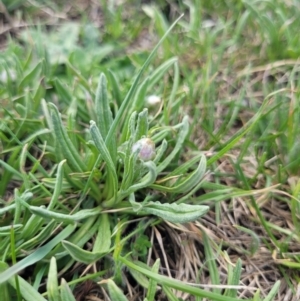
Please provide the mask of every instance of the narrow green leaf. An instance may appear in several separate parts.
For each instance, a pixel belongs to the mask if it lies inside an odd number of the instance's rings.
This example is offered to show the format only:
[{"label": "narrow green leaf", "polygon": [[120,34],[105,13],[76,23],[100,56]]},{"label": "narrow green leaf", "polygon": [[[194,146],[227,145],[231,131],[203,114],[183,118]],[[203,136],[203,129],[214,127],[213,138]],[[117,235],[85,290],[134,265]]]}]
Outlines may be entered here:
[{"label": "narrow green leaf", "polygon": [[99,152],[108,166],[109,168],[115,171],[114,164],[111,157],[110,153],[106,146],[103,138],[99,130],[99,129],[94,121],[90,121],[90,130],[92,138]]},{"label": "narrow green leaf", "polygon": [[135,139],[132,137],[135,137],[136,129],[137,112],[135,111],[130,115],[129,119],[127,133],[126,138],[126,142],[129,141],[131,140],[129,139]]},{"label": "narrow green leaf", "polygon": [[130,112],[136,111],[138,112],[142,110],[142,109],[145,105],[145,101],[149,84],[149,77],[146,77],[143,81],[139,86],[136,93],[135,94],[134,99],[131,105],[131,109]]},{"label": "narrow green leaf", "polygon": [[120,138],[121,143],[126,143],[135,136],[135,128],[136,124],[137,112],[135,111],[131,112],[127,112],[129,113],[127,119],[126,117],[125,123],[123,127],[124,129],[122,130],[121,139]]},{"label": "narrow green leaf", "polygon": [[23,180],[23,175],[10,165],[5,162],[4,161],[0,159],[0,166],[1,164],[4,168],[4,169],[8,171],[17,177],[18,179]]},{"label": "narrow green leaf", "polygon": [[90,217],[82,221],[79,228],[68,238],[68,241],[77,245],[78,246],[82,246],[95,235],[99,227],[100,221],[99,217],[98,219],[96,218],[100,216],[95,215],[95,216]]},{"label": "narrow green leaf", "polygon": [[108,70],[109,81],[111,85],[112,91],[114,98],[119,106],[120,106],[122,101],[120,87],[119,83],[116,76],[112,71],[113,70]]},{"label": "narrow green leaf", "polygon": [[85,209],[79,211],[71,215],[56,212],[47,210],[46,208],[40,207],[31,206],[27,204],[25,206],[23,202],[23,205],[29,209],[33,214],[46,218],[53,219],[59,222],[71,223],[75,223],[77,221],[90,217],[100,214],[102,210],[101,208]]},{"label": "narrow green leaf", "polygon": [[102,253],[98,252],[90,252],[82,249],[76,245],[67,241],[62,241],[62,245],[64,248],[70,255],[73,259],[79,262],[87,264],[90,264],[98,260],[103,257],[108,253],[106,252]]},{"label": "narrow green leaf", "polygon": [[116,301],[128,301],[128,300],[123,293],[120,288],[116,285],[114,281],[110,279],[108,279],[107,282],[108,289],[111,300]]},{"label": "narrow green leaf", "polygon": [[[234,268],[232,273],[232,277],[230,278],[228,278],[228,285],[239,285],[240,281],[242,266],[242,262],[239,257],[237,263],[236,261],[236,265]],[[235,298],[237,297],[237,289],[228,289],[228,291],[226,293],[227,296]]]},{"label": "narrow green leaf", "polygon": [[91,92],[91,86],[90,84],[82,75],[68,60],[66,63],[66,65],[73,74],[77,77],[80,84],[92,95],[94,94],[92,90]]},{"label": "narrow green leaf", "polygon": [[123,241],[121,240],[122,226],[122,222],[119,220],[115,227],[114,231],[114,235],[115,239],[114,243],[115,249],[114,247],[113,258],[115,263],[114,268],[114,279],[117,283],[121,284],[123,283],[122,274],[122,268],[123,268],[122,264],[119,260],[119,257],[123,249],[124,243],[124,239]]},{"label": "narrow green leaf", "polygon": [[241,226],[235,225],[235,228],[248,234],[251,235],[252,239],[249,252],[250,252],[251,255],[253,255],[257,252],[260,245],[260,239],[258,235],[253,231],[252,230]]},{"label": "narrow green leaf", "polygon": [[177,298],[170,288],[168,286],[164,286],[164,284],[162,287],[169,301],[181,301],[181,300]]},{"label": "narrow green leaf", "polygon": [[13,224],[18,224],[20,223],[20,219],[22,210],[21,196],[19,196],[19,193],[17,189],[14,189],[14,201],[16,205],[16,208],[14,214]]},{"label": "narrow green leaf", "polygon": [[129,269],[130,273],[137,282],[139,284],[145,288],[147,288],[148,290],[149,284],[149,280],[141,273],[133,269]]},{"label": "narrow green leaf", "polygon": [[107,80],[104,74],[105,73],[101,73],[99,80],[97,89],[95,97],[95,104],[97,120],[97,125],[100,131],[102,138],[105,140],[113,121],[112,114],[109,103],[107,92]]},{"label": "narrow green leaf", "polygon": [[64,158],[66,159],[68,164],[74,171],[81,172],[86,171],[86,167],[79,153],[74,146],[71,141],[67,134],[67,133],[63,125],[57,108],[54,104],[50,103],[49,102],[49,106],[51,110],[52,116],[52,121],[54,129],[55,135],[59,149],[62,153]]},{"label": "narrow green leaf", "polygon": [[108,214],[104,213],[105,214],[101,214],[99,218],[100,220],[98,231],[93,248],[93,253],[103,253],[107,252],[110,248],[111,244],[111,234],[109,216]]},{"label": "narrow green leaf", "polygon": [[65,281],[66,280],[62,278],[61,281],[61,290],[60,297],[62,301],[76,301],[69,286],[68,287],[68,283]]},{"label": "narrow green leaf", "polygon": [[[10,245],[11,255],[12,263],[15,264],[16,264],[17,260],[16,249],[16,239],[15,234],[13,226],[11,229],[10,236]],[[21,295],[19,282],[17,276],[17,275],[14,276],[15,280],[16,286],[17,299],[21,301]]]},{"label": "narrow green leaf", "polygon": [[260,289],[258,289],[255,293],[253,297],[253,301],[262,301],[262,299],[260,297]]},{"label": "narrow green leaf", "polygon": [[128,143],[128,147],[126,151],[124,162],[124,169],[122,181],[120,188],[121,191],[126,191],[132,184],[134,179],[136,162],[137,160],[137,154],[131,151],[132,147],[132,144],[130,140]]},{"label": "narrow green leaf", "polygon": [[178,22],[182,17],[184,15],[182,15],[177,19],[175,21],[165,33],[158,43],[154,48],[147,59],[144,63],[141,69],[135,79],[132,85],[120,107],[115,118],[107,136],[106,141],[105,141],[108,146],[110,138],[111,140],[115,135],[116,129],[120,122],[122,117],[125,116],[127,110],[129,106],[130,101],[132,101],[132,98],[138,86],[141,76],[145,70],[147,68],[154,57],[158,49],[163,42]]},{"label": "narrow green leaf", "polygon": [[158,165],[157,170],[158,173],[162,172],[170,163],[178,152],[181,150],[182,150],[182,146],[188,134],[189,128],[188,118],[186,115],[183,119],[180,130],[178,136],[176,140],[176,144],[174,148],[168,156]]},{"label": "narrow green leaf", "polygon": [[[189,191],[199,183],[202,179],[205,173],[206,169],[206,157],[202,156],[200,161],[196,170],[184,178],[184,180],[177,182],[170,187],[156,184],[152,184],[151,187],[155,190],[173,193],[186,193]],[[167,175],[166,178],[167,178],[171,175]]]},{"label": "narrow green leaf", "polygon": [[[41,179],[42,184],[46,186],[46,187],[51,189],[52,190],[56,189],[55,188],[56,183],[56,179],[54,178],[50,178],[46,177]],[[72,184],[68,181],[68,170],[70,173],[70,169],[68,169],[66,173],[64,175],[62,182],[62,190],[67,191],[71,189],[72,188]]]},{"label": "narrow green leaf", "polygon": [[138,114],[138,118],[137,123],[135,136],[134,141],[136,141],[142,138],[147,136],[148,132],[148,126],[149,128],[148,121],[148,111],[149,110],[145,109],[143,111]]},{"label": "narrow green leaf", "polygon": [[[211,281],[212,281],[212,284],[219,285],[220,285],[219,271],[218,270],[216,263],[216,257],[212,249],[211,244],[207,235],[204,231],[203,234],[203,240],[205,255],[206,263],[208,267],[209,272]],[[213,292],[220,294],[221,292],[222,291],[218,288],[213,288]]]},{"label": "narrow green leaf", "polygon": [[35,230],[34,228],[34,233],[38,233],[37,234],[36,236],[29,236],[26,241],[25,239],[24,241],[17,249],[18,253],[21,249],[26,250],[34,248],[40,244],[45,242],[48,241],[56,224],[54,220],[46,224],[42,229],[42,230],[39,228],[37,226],[39,226],[37,223],[36,226],[37,227]]},{"label": "narrow green leaf", "polygon": [[23,147],[22,148],[19,158],[19,169],[24,175],[24,182],[26,183],[26,187],[28,190],[28,180],[26,176],[25,166],[27,158],[27,155],[28,143],[25,143]]},{"label": "narrow green leaf", "polygon": [[178,58],[176,57],[172,57],[174,58],[171,58],[166,61],[165,62],[155,69],[149,78],[149,89],[151,89],[154,85],[160,81],[165,74],[172,66],[178,62]]},{"label": "narrow green leaf", "polygon": [[267,296],[265,297],[263,301],[270,301],[274,300],[274,299],[276,296],[279,290],[281,282],[280,281],[279,279],[277,282],[276,280],[276,282]]},{"label": "narrow green leaf", "polygon": [[[157,284],[158,282],[154,279],[151,278],[149,282],[149,284],[147,292],[147,296],[146,296],[148,301],[154,301],[155,296],[157,289]],[[151,269],[152,272],[158,274],[160,265],[160,259],[157,259]]]},{"label": "narrow green leaf", "polygon": [[47,208],[48,210],[52,210],[56,204],[58,200],[62,188],[63,178],[63,165],[66,161],[67,160],[62,160],[58,165],[56,177],[55,187],[51,199]]},{"label": "narrow green leaf", "polygon": [[[26,139],[22,140],[22,144],[24,144],[32,141],[38,137],[46,134],[50,133],[52,132],[48,129],[41,129],[26,137]],[[30,159],[32,159],[35,157],[30,157],[30,154],[27,154]]]},{"label": "narrow green leaf", "polygon": [[[155,181],[157,176],[155,164],[151,161],[147,161],[149,162],[144,162],[142,163],[145,168],[149,170],[149,171],[138,183],[131,186],[126,190],[120,190],[117,195],[117,202],[119,202],[134,192],[143,188],[150,186]],[[116,203],[115,202],[114,198],[112,198],[107,201],[104,201],[102,204],[103,207],[108,207],[112,206]]]},{"label": "narrow green leaf", "polygon": [[40,61],[22,80],[19,85],[19,90],[21,90],[30,85],[32,85],[32,83],[36,82],[36,78],[39,76],[42,69],[42,62]]},{"label": "narrow green leaf", "polygon": [[54,81],[54,86],[61,101],[62,100],[64,103],[69,104],[71,103],[73,98],[71,93],[67,87],[61,83],[61,81],[57,78],[55,78]]},{"label": "narrow green leaf", "polygon": [[[194,156],[189,160],[182,164],[181,164],[176,168],[172,171],[168,173],[167,177],[172,177],[188,173],[189,170],[193,169],[196,164],[198,164],[198,166],[205,155],[202,153],[200,152]],[[204,159],[205,163],[206,163],[206,156]],[[203,161],[202,164],[204,163]]]},{"label": "narrow green leaf", "polygon": [[39,265],[39,269],[35,269],[38,270],[35,276],[34,283],[33,281],[33,286],[37,291],[40,286],[44,277],[46,274],[46,270],[48,269],[48,265],[46,265],[40,262]]},{"label": "narrow green leaf", "polygon": [[[273,232],[270,228],[265,218],[266,218],[262,213],[257,203],[255,197],[254,199],[253,195],[250,195],[250,198],[251,204],[255,210],[258,217],[262,226],[263,226],[267,233],[269,237],[274,244],[277,248],[280,248],[280,244],[281,245],[273,233]],[[246,189],[251,190],[250,184],[247,179],[240,165],[241,164],[235,164],[236,169],[240,179],[244,184],[244,187],[246,187]]]},{"label": "narrow green leaf", "polygon": [[15,232],[19,230],[23,227],[23,224],[12,224],[14,225],[4,226],[0,227],[0,233],[3,234],[3,233],[7,234],[12,230],[10,229],[14,229]]},{"label": "narrow green leaf", "polygon": [[44,82],[44,78],[42,78],[39,80],[39,84],[38,84],[35,92],[32,98],[33,103],[32,110],[34,112],[38,112],[40,107],[41,101],[45,96],[46,89],[43,83]]},{"label": "narrow green leaf", "polygon": [[47,289],[49,301],[61,301],[58,287],[58,281],[57,268],[56,261],[55,257],[52,257],[50,261],[50,263],[47,281]]},{"label": "narrow green leaf", "polygon": [[[2,273],[0,275],[0,283],[2,283],[8,280],[16,274],[27,267],[34,264],[39,261],[43,259],[51,250],[53,248],[58,244],[64,239],[68,237],[75,229],[77,225],[69,225],[65,228],[51,240],[49,242],[32,253],[14,265],[10,267]],[[33,299],[35,300],[40,300],[38,299]]]},{"label": "narrow green leaf", "polygon": [[76,133],[77,122],[76,118],[77,112],[77,108],[78,104],[76,99],[73,99],[71,103],[68,108],[67,113],[66,111],[67,119],[66,128],[71,129],[69,132],[68,136],[70,139],[75,148],[76,149],[80,149],[77,137],[78,137]]},{"label": "narrow green leaf", "polygon": [[158,164],[161,159],[165,153],[167,149],[168,145],[168,142],[164,139],[161,144],[156,150],[156,155],[153,161],[156,165],[160,165]]},{"label": "narrow green leaf", "polygon": [[241,15],[237,21],[237,23],[235,29],[235,38],[237,41],[239,37],[244,34],[244,29],[247,25],[248,24],[248,20],[251,14],[251,11],[249,10],[245,10],[242,15]]},{"label": "narrow green leaf", "polygon": [[[7,301],[12,301],[12,299],[9,292],[8,286],[8,282],[5,282],[0,284],[0,300]],[[8,266],[5,262],[1,262],[0,260],[0,272],[1,272],[5,271],[8,267]]]},{"label": "narrow green leaf", "polygon": [[[107,90],[107,81],[104,73],[101,73],[99,80],[97,89],[95,97],[95,105],[97,120],[97,125],[100,131],[102,137],[105,142],[106,138],[113,121],[112,113],[110,107]],[[106,144],[111,156],[113,163],[116,159],[117,148],[116,141],[116,136],[110,139],[110,143]]]},{"label": "narrow green leaf", "polygon": [[224,147],[208,160],[207,163],[208,166],[215,162],[219,159],[237,144],[240,139],[250,131],[261,118],[266,107],[268,107],[269,102],[269,98],[275,95],[276,92],[269,94],[267,98],[263,101],[263,103],[255,115],[233,135],[232,136],[229,140],[224,143]]},{"label": "narrow green leaf", "polygon": [[99,130],[94,121],[90,121],[90,132],[93,140],[100,154],[105,162],[107,167],[108,179],[106,184],[108,188],[110,191],[109,195],[107,195],[108,198],[112,196],[115,201],[118,189],[118,180],[116,170],[112,158],[108,149],[107,148],[103,138]]},{"label": "narrow green leaf", "polygon": [[[26,281],[21,277],[19,276],[17,276],[21,293],[23,298],[27,301],[47,301],[45,298]],[[8,278],[8,282],[12,287],[16,288],[16,282],[14,277],[9,279]],[[3,280],[1,276],[3,274],[0,274],[0,283]],[[5,299],[1,299],[2,301],[7,300]]]},{"label": "narrow green leaf", "polygon": [[135,264],[129,260],[123,257],[119,256],[119,260],[124,264],[130,268],[134,269],[138,271],[152,279],[156,280],[160,285],[164,285],[181,291],[186,292],[195,296],[206,298],[209,300],[220,301],[242,301],[238,299],[221,295],[222,294],[212,292],[192,286],[187,284],[183,282],[166,276],[160,275],[149,270],[145,268],[139,266]]},{"label": "narrow green leaf", "polygon": [[169,221],[175,223],[184,223],[194,221],[208,212],[209,208],[208,206],[201,205],[179,204],[174,203],[170,204],[166,203],[165,204],[158,202],[149,202],[141,208],[141,203],[132,203],[133,209],[139,213],[144,214],[152,214],[160,217],[164,220]]},{"label": "narrow green leaf", "polygon": [[169,121],[171,115],[173,120],[174,119],[177,117],[180,110],[179,111],[178,107],[181,102],[179,98],[179,101],[177,101],[175,99],[177,92],[178,94],[178,89],[180,77],[180,73],[178,63],[178,61],[177,60],[174,64],[174,75],[172,81],[173,81],[172,90],[170,94],[170,96],[168,100],[168,105],[164,107],[164,116],[168,116],[167,120],[166,118],[165,120],[166,124],[169,124]]},{"label": "narrow green leaf", "polygon": [[44,116],[45,122],[48,127],[51,131],[54,129],[51,116],[48,105],[45,99],[42,99],[41,102],[41,108],[43,116]]},{"label": "narrow green leaf", "polygon": [[157,177],[157,173],[156,166],[153,162],[154,161],[150,161],[146,162],[142,162],[143,166],[144,167],[150,171],[138,182],[138,183],[131,186],[123,193],[126,195],[128,195],[136,191],[149,186],[152,184],[153,184]]},{"label": "narrow green leaf", "polygon": [[[143,5],[143,9],[146,14],[155,21],[156,29],[157,30],[159,35],[163,35],[164,33],[167,29],[169,25],[165,15],[163,13],[158,7],[158,6],[153,5],[149,6],[145,5],[144,7]],[[169,50],[170,46],[171,46],[169,41],[165,41],[165,42],[164,46],[168,48]]]}]

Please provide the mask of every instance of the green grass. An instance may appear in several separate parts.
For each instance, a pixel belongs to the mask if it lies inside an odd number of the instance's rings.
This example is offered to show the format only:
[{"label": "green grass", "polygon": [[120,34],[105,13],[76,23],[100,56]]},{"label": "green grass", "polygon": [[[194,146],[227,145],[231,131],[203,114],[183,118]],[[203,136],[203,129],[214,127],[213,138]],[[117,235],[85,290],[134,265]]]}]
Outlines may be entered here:
[{"label": "green grass", "polygon": [[[89,300],[92,295],[104,300],[199,300],[225,301],[246,300],[261,301],[282,300],[288,293],[296,299],[300,262],[298,253],[300,240],[299,203],[299,122],[299,41],[300,11],[298,1],[225,1],[177,1],[170,5],[158,0],[156,5],[143,5],[142,1],[128,0],[118,6],[112,1],[100,1],[91,5],[75,1],[72,7],[52,2],[3,1],[7,22],[2,27],[13,35],[7,35],[0,60],[0,300]],[[34,26],[11,29],[20,20]],[[146,100],[157,95],[157,103],[153,105]]]}]

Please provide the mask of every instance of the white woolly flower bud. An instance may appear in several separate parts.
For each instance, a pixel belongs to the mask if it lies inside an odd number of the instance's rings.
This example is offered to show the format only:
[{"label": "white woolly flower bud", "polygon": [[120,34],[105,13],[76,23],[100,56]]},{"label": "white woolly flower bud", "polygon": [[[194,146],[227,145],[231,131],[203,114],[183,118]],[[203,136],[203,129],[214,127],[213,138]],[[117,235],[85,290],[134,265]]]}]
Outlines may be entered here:
[{"label": "white woolly flower bud", "polygon": [[155,95],[152,95],[148,96],[146,100],[147,106],[152,107],[153,107],[161,103],[161,98],[159,96]]},{"label": "white woolly flower bud", "polygon": [[155,149],[155,145],[153,141],[149,138],[143,138],[134,143],[134,144],[132,148],[132,152],[135,152],[139,150],[138,155],[140,159],[144,161],[148,161],[152,160],[155,156],[156,154]]}]

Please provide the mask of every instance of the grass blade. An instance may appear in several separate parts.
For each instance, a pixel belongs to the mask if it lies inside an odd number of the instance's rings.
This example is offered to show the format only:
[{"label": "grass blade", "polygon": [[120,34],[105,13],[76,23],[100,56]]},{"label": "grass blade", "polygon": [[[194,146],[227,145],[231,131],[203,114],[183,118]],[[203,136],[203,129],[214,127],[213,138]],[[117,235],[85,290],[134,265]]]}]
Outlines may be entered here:
[{"label": "grass blade", "polygon": [[69,286],[68,287],[68,283],[65,281],[66,280],[62,278],[61,283],[61,291],[60,296],[61,300],[66,301],[76,301]]},{"label": "grass blade", "polygon": [[51,110],[52,116],[52,121],[54,129],[55,136],[59,150],[67,161],[68,165],[75,171],[80,172],[86,171],[86,167],[81,157],[68,136],[66,131],[63,125],[57,108],[54,104],[50,103],[49,105]]},{"label": "grass blade", "polygon": [[218,294],[219,293],[210,292],[203,289],[198,288],[188,285],[187,284],[175,279],[165,276],[156,274],[149,270],[139,266],[135,264],[129,260],[124,258],[124,257],[119,256],[119,260],[124,264],[130,268],[135,269],[140,272],[144,274],[150,278],[155,280],[162,285],[164,285],[178,290],[192,294],[193,296],[197,296],[201,297],[206,298],[209,300],[220,301],[240,301],[240,299],[233,298]]},{"label": "grass blade", "polygon": [[56,204],[58,200],[58,198],[61,192],[63,180],[63,166],[66,161],[65,159],[58,164],[56,179],[54,191],[52,195],[51,199],[47,208],[48,210],[52,210]]},{"label": "grass blade", "polygon": [[[144,214],[152,214],[158,216],[167,221],[175,223],[184,223],[194,221],[208,212],[209,208],[208,206],[183,204],[185,203],[179,204],[174,203],[172,204],[156,202],[150,202],[141,208],[141,212]],[[140,210],[142,204],[138,203],[135,209]],[[136,203],[132,203],[133,207]]]},{"label": "grass blade", "polygon": [[19,89],[20,91],[24,89],[26,86],[31,85],[40,74],[40,73],[42,70],[42,62],[39,62],[22,80],[19,85]]},{"label": "grass blade", "polygon": [[[228,285],[239,285],[241,275],[242,267],[242,262],[239,258],[232,272],[232,277],[228,279]],[[237,289],[228,289],[225,294],[226,295],[230,297],[236,298],[237,296]]]},{"label": "grass blade", "polygon": [[[206,261],[209,271],[212,284],[219,285],[220,283],[220,281],[218,269],[216,263],[216,257],[214,253],[213,252],[210,242],[206,233],[203,233],[205,255]],[[220,292],[221,292],[219,288],[213,288],[213,291],[216,293],[220,294]]]},{"label": "grass blade", "polygon": [[0,283],[2,283],[8,280],[16,274],[27,267],[34,264],[44,258],[51,250],[53,248],[58,244],[64,239],[68,237],[75,229],[77,225],[69,225],[64,229],[56,236],[50,241],[46,244],[29,255],[14,265],[7,269],[7,270],[0,274]]},{"label": "grass blade", "polygon": [[23,202],[24,207],[25,206],[34,214],[42,217],[48,219],[48,218],[53,219],[59,222],[71,223],[73,224],[77,221],[91,217],[100,214],[102,210],[101,208],[85,209],[83,209],[71,215],[61,213],[47,210],[46,208],[40,207],[31,206]]},{"label": "grass blade", "polygon": [[123,293],[120,288],[116,285],[114,281],[110,279],[108,279],[107,282],[108,289],[111,300],[118,301],[128,301],[128,300]]},{"label": "grass blade", "polygon": [[106,196],[108,198],[112,197],[115,201],[118,189],[118,180],[116,171],[113,160],[109,151],[107,148],[103,138],[99,130],[94,121],[90,121],[90,132],[93,140],[99,152],[106,164],[108,177],[106,185],[107,185],[108,192]]},{"label": "grass blade", "polygon": [[[206,160],[205,156],[202,156],[200,161],[196,170],[191,173],[191,174],[186,176],[182,181],[178,180],[179,184],[176,181],[174,185],[173,182],[171,187],[154,184],[151,185],[151,188],[160,191],[172,193],[186,193],[195,187],[202,179],[205,173],[206,169]],[[167,175],[166,179],[171,178],[170,175]],[[180,178],[180,175],[176,176]],[[174,176],[171,177],[174,178]]]},{"label": "grass blade", "polygon": [[163,42],[178,22],[182,17],[184,15],[182,15],[177,19],[175,21],[166,32],[152,51],[140,70],[133,83],[125,98],[120,107],[115,118],[107,136],[106,141],[105,141],[107,146],[108,145],[110,140],[115,134],[117,127],[118,126],[120,122],[122,117],[125,116],[128,106],[138,86],[139,81],[141,77],[141,76],[145,70],[147,68],[154,57],[158,49]]},{"label": "grass blade", "polygon": [[[21,277],[17,275],[21,293],[23,298],[27,301],[48,301],[39,293],[26,281]],[[15,278],[10,278],[9,280],[8,278],[8,282],[12,287],[16,288],[16,285]],[[2,282],[1,275],[0,276],[0,282]]]},{"label": "grass blade", "polygon": [[281,283],[279,280],[277,281],[276,282],[269,293],[265,298],[263,301],[270,301],[274,300],[274,297],[275,299],[277,293],[278,293],[280,287],[280,283]]},{"label": "grass blade", "polygon": [[108,252],[110,248],[111,244],[111,237],[110,222],[108,214],[104,214],[106,213],[100,215],[99,219],[100,219],[98,231],[94,244],[93,248],[93,252],[102,253]]},{"label": "grass blade", "polygon": [[[157,281],[153,279],[150,279],[148,288],[146,297],[148,301],[154,301],[155,296],[157,288]],[[160,264],[160,259],[157,259],[152,267],[151,271],[155,273],[158,273]]]},{"label": "grass blade", "polygon": [[65,250],[69,253],[72,258],[78,262],[88,264],[90,264],[96,261],[105,256],[107,252],[103,253],[97,252],[90,252],[82,249],[76,245],[67,241],[62,241],[62,244]]},{"label": "grass blade", "polygon": [[[95,105],[97,120],[97,125],[100,131],[103,140],[105,140],[109,131],[110,127],[112,126],[113,120],[112,114],[108,98],[107,87],[107,80],[104,74],[105,73],[101,73],[99,80],[95,98]],[[116,137],[111,137],[110,142],[106,146],[110,152],[111,157],[113,162],[115,162],[117,149],[116,142]]]},{"label": "grass blade", "polygon": [[[262,116],[265,109],[268,106],[269,102],[269,98],[266,98],[256,114],[239,130],[224,144],[225,146],[207,161],[207,165],[210,165],[215,162],[219,159],[231,149],[235,146],[237,142],[255,126],[259,121]],[[270,97],[274,94],[270,94],[269,97]]]},{"label": "grass blade", "polygon": [[97,120],[97,125],[104,140],[106,139],[108,133],[111,126],[113,122],[112,113],[109,104],[107,92],[107,80],[104,74],[105,73],[101,73],[99,80],[95,98],[95,105]]},{"label": "grass blade", "polygon": [[182,149],[182,146],[188,134],[189,128],[188,118],[189,117],[185,116],[182,122],[180,131],[176,140],[176,144],[174,148],[170,154],[158,165],[157,170],[158,173],[162,172],[170,163],[178,152]]},{"label": "grass blade", "polygon": [[49,300],[50,301],[59,301],[61,300],[58,287],[58,281],[57,268],[56,261],[55,257],[52,257],[50,261],[50,265],[48,274],[47,285],[47,289]]},{"label": "grass blade", "polygon": [[[12,301],[8,288],[8,283],[6,282],[0,284],[0,300],[8,301]],[[1,272],[5,271],[8,267],[9,266],[5,263],[1,261],[0,262],[0,272]]]}]

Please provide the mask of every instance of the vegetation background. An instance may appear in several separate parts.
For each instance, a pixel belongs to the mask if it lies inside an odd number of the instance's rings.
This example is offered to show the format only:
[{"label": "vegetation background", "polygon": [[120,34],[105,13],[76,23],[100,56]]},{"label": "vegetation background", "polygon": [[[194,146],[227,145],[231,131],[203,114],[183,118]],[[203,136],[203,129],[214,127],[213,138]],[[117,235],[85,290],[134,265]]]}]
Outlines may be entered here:
[{"label": "vegetation background", "polygon": [[299,177],[300,123],[299,103],[300,5],[299,0],[215,1],[188,0],[184,1],[98,0],[73,1],[1,0],[0,5],[0,185],[0,300],[149,300],[231,300],[300,301],[299,271],[300,267]]}]

